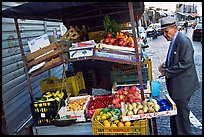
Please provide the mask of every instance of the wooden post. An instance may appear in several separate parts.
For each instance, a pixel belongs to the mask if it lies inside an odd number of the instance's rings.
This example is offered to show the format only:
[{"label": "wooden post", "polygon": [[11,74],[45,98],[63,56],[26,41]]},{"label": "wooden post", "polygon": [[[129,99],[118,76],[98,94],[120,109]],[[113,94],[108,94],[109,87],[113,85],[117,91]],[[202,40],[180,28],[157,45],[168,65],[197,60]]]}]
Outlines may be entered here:
[{"label": "wooden post", "polygon": [[140,87],[141,92],[142,102],[144,99],[144,93],[143,82],[141,70],[141,61],[139,57],[138,49],[138,45],[137,40],[135,28],[134,17],[133,7],[132,2],[128,2],[128,4],[130,16],[131,25],[133,34],[134,44],[135,50],[136,62],[138,62],[137,65],[138,74]]},{"label": "wooden post", "polygon": [[16,29],[19,42],[20,50],[21,50],[22,60],[23,60],[25,73],[26,73],[27,83],[29,90],[31,101],[33,104],[34,100],[31,84],[30,79],[28,72],[27,62],[26,57],[24,53],[24,51],[21,37],[19,29],[19,27],[17,19],[14,19],[15,23],[15,25]]}]

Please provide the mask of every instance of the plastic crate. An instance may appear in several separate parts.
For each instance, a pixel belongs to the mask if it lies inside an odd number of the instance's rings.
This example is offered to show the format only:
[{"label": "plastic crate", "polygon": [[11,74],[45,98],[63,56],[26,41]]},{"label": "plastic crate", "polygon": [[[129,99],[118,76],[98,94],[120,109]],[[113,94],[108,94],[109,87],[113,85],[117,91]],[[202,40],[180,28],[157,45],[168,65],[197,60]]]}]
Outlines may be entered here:
[{"label": "plastic crate", "polygon": [[[50,91],[56,91],[61,89],[62,87],[62,80],[55,77],[55,76],[51,76],[47,78],[40,81],[40,88],[43,94],[44,93]],[[65,87],[62,88],[65,89]]]},{"label": "plastic crate", "polygon": [[70,95],[72,96],[77,96],[79,95],[79,91],[83,89],[85,89],[85,85],[84,81],[83,74],[82,72],[77,72],[75,76],[70,76],[72,77],[67,78],[66,84],[65,88],[66,86],[66,91],[72,94]]},{"label": "plastic crate", "polygon": [[54,119],[56,117],[57,113],[57,105],[56,101],[48,101],[46,102],[35,102],[30,104],[30,108],[32,113],[34,125],[36,126],[43,125],[50,125],[50,120]]},{"label": "plastic crate", "polygon": [[[130,69],[132,70],[124,71],[110,71],[111,79],[112,84],[114,84],[115,81],[118,84],[126,84],[139,83],[139,79],[137,69]],[[143,83],[147,83],[147,82],[149,79],[148,71],[148,67],[144,67],[146,66],[142,67],[141,68]]]},{"label": "plastic crate", "polygon": [[92,134],[95,135],[148,135],[148,120],[146,119],[142,120],[138,120],[134,126],[126,127],[104,127],[100,122],[96,121],[95,122],[95,118],[99,113],[101,109],[96,109],[96,110],[91,120],[92,122]]}]

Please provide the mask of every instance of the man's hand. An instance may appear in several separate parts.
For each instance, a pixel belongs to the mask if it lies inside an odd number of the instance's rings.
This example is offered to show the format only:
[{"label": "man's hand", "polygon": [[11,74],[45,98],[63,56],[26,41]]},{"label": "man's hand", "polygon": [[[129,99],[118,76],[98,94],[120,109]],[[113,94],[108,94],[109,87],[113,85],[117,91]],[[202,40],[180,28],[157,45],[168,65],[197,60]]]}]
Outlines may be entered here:
[{"label": "man's hand", "polygon": [[159,77],[165,76],[164,75],[165,63],[165,62],[161,64],[158,69],[160,73],[161,73]]}]

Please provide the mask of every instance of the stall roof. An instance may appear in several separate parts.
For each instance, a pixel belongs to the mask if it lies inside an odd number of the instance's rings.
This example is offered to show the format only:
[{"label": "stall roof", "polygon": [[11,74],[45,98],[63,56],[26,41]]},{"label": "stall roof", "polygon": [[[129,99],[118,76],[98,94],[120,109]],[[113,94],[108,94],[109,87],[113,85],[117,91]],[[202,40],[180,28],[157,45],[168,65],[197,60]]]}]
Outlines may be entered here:
[{"label": "stall roof", "polygon": [[[128,2],[29,2],[18,6],[12,7],[2,11],[2,17],[10,18],[23,19],[39,20],[52,21],[63,21],[65,25],[76,25],[95,26],[99,26],[103,24],[103,20],[105,15],[109,15],[111,19],[115,20],[119,23],[129,22],[130,20],[129,10],[128,6]],[[135,20],[137,20],[141,18],[144,11],[144,2],[133,2],[133,8],[135,15]]]}]

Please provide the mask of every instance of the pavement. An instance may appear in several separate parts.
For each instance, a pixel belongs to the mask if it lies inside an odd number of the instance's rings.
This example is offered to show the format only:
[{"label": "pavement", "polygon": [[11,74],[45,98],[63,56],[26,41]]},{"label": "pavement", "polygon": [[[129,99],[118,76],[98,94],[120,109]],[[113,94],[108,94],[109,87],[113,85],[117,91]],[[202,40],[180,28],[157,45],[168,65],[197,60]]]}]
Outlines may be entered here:
[{"label": "pavement", "polygon": [[[202,135],[202,46],[201,42],[196,42],[192,41],[193,43],[194,48],[195,52],[195,58],[194,58],[196,66],[197,74],[200,82],[201,88],[195,92],[195,93],[191,98],[189,105],[191,111],[190,120],[192,124],[191,126],[193,135]],[[147,55],[152,59],[152,64],[153,80],[157,80],[161,83],[160,96],[154,98],[165,98],[165,94],[168,94],[165,83],[165,78],[157,79],[158,75],[159,77],[158,66],[164,61],[165,61],[169,43],[166,40],[163,36],[160,36],[156,39],[148,39],[149,46],[146,50]],[[171,135],[170,124],[170,120],[169,116],[162,116],[164,117],[160,117],[156,118],[157,127],[158,131],[158,135]],[[187,33],[186,35],[191,39],[193,29],[189,28]],[[184,30],[183,33],[185,34]],[[154,134],[154,133],[155,132],[151,133]]]}]

